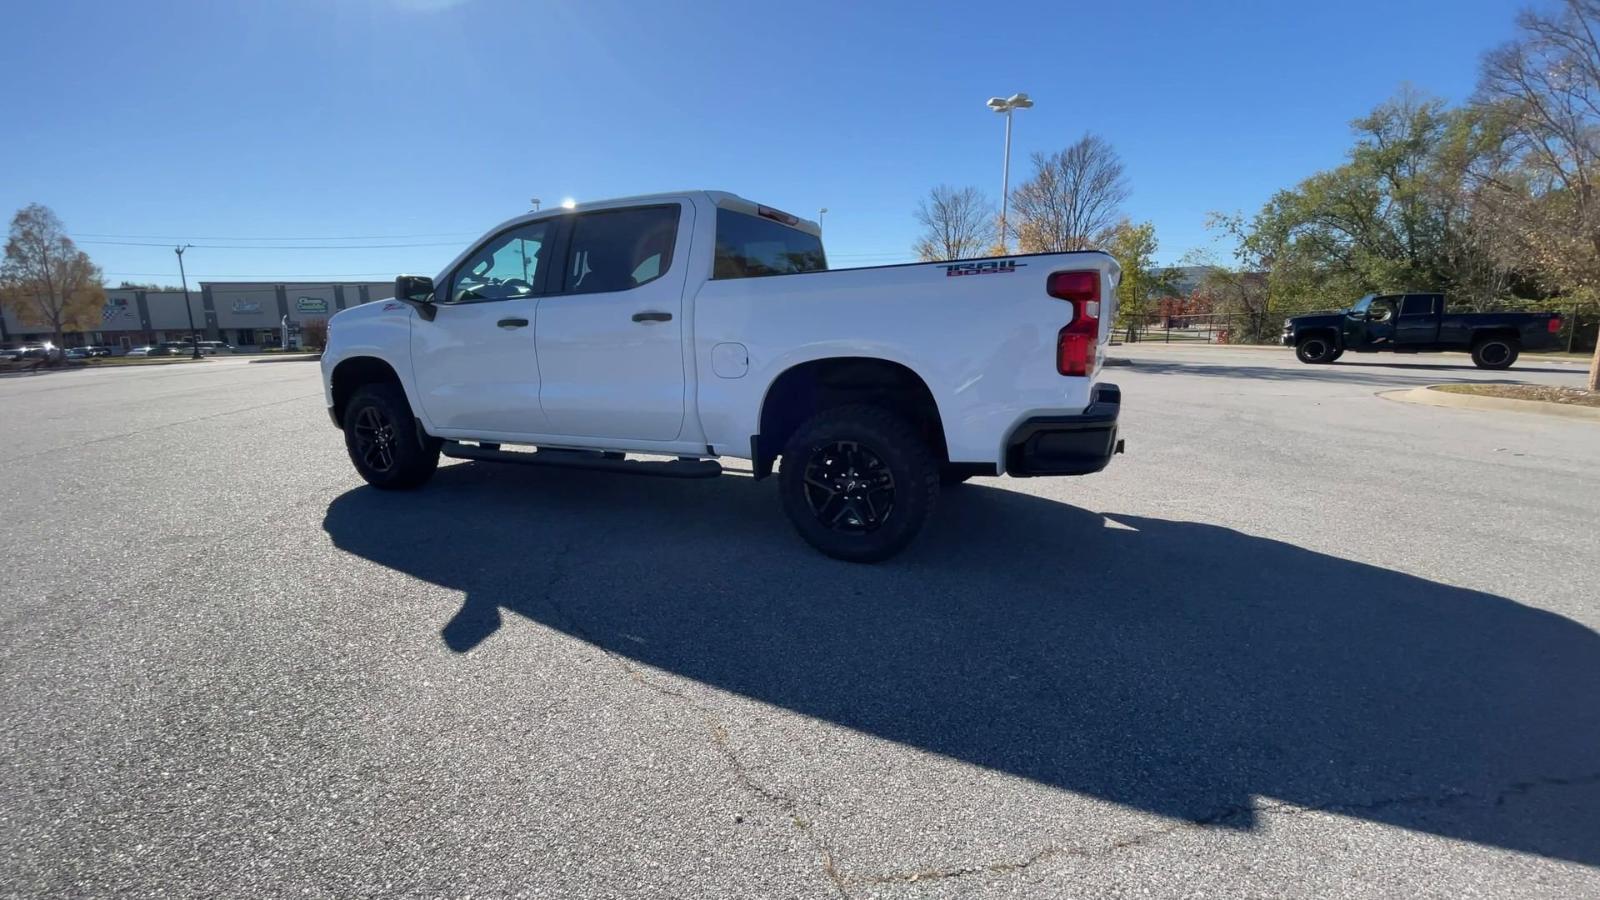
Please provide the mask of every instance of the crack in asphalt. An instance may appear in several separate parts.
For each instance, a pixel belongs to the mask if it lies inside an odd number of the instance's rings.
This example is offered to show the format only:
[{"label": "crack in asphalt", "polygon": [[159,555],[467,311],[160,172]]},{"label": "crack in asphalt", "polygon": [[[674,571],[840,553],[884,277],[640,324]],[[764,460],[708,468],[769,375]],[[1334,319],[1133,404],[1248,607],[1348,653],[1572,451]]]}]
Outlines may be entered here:
[{"label": "crack in asphalt", "polygon": [[[974,875],[1003,875],[1025,870],[1037,863],[1056,857],[1094,858],[1136,848],[1172,834],[1215,827],[1247,814],[1295,816],[1311,813],[1351,811],[1363,813],[1410,805],[1427,805],[1442,808],[1473,798],[1473,794],[1467,791],[1451,790],[1436,794],[1415,794],[1360,803],[1332,803],[1304,806],[1289,804],[1239,804],[1226,807],[1198,820],[1174,823],[1170,826],[1139,833],[1097,849],[1082,849],[1050,845],[1020,859],[903,872],[842,876],[842,885],[882,885],[962,878]],[[1514,796],[1524,796],[1543,788],[1577,787],[1600,784],[1600,772],[1568,777],[1544,776],[1512,783],[1494,794],[1489,805],[1498,807]]]},{"label": "crack in asphalt", "polygon": [[[557,598],[555,590],[564,574],[559,564],[553,567],[553,575],[542,598],[565,624],[569,632],[597,649],[637,685],[673,699],[697,712],[708,731],[713,747],[729,766],[736,782],[749,793],[787,817],[792,825],[820,857],[822,869],[838,895],[849,900],[845,877],[837,869],[833,850],[818,835],[812,822],[800,815],[799,801],[762,783],[754,777],[731,743],[726,727],[713,711],[681,690],[651,680],[632,662],[596,641]],[[570,549],[570,541],[557,552],[564,556]]]},{"label": "crack in asphalt", "polygon": [[[1167,827],[1140,832],[1097,849],[1082,849],[1051,844],[1019,859],[911,871],[852,875],[839,871],[834,851],[818,834],[813,823],[800,814],[800,801],[757,781],[732,745],[726,727],[712,710],[679,689],[650,680],[633,662],[597,642],[556,597],[556,590],[567,575],[560,561],[571,549],[571,539],[560,548],[543,598],[565,623],[569,632],[596,648],[636,684],[687,705],[701,717],[710,734],[712,745],[727,763],[737,781],[745,790],[789,818],[791,823],[820,857],[823,871],[840,897],[851,900],[850,886],[878,886],[964,878],[976,875],[1004,875],[1024,871],[1035,865],[1057,857],[1094,858],[1130,850],[1177,833],[1217,827],[1245,815],[1272,815],[1295,816],[1311,813],[1350,811],[1363,814],[1407,805],[1451,806],[1475,796],[1466,790],[1447,790],[1441,793],[1405,795],[1362,803],[1337,802],[1307,806],[1283,803],[1254,803],[1229,805],[1197,820],[1176,822]],[[1512,783],[1494,794],[1490,806],[1502,806],[1509,797],[1526,795],[1542,788],[1600,785],[1600,772],[1568,777],[1544,776]]]}]

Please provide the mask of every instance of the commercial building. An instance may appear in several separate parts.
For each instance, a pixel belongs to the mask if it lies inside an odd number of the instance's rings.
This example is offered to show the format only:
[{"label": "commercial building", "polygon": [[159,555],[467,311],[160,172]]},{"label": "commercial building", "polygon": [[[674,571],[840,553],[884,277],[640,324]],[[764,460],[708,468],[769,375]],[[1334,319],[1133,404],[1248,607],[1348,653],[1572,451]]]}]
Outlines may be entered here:
[{"label": "commercial building", "polygon": [[[279,346],[285,319],[296,332],[306,321],[326,319],[340,310],[359,304],[393,298],[393,282],[200,282],[199,289],[187,292],[134,289],[110,289],[97,321],[63,335],[64,347],[98,345],[120,350],[188,338],[192,311],[194,327],[205,340],[222,341],[244,350]],[[9,303],[5,309],[0,342],[9,345],[37,342],[51,337],[50,327],[25,323]]]}]

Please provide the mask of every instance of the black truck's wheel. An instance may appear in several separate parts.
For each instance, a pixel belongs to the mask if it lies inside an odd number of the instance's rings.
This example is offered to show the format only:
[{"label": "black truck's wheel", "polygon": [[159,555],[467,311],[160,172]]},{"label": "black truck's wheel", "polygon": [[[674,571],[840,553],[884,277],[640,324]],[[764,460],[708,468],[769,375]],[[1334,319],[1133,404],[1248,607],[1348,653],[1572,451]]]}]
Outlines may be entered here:
[{"label": "black truck's wheel", "polygon": [[1326,338],[1319,336],[1311,336],[1301,339],[1296,346],[1296,355],[1301,362],[1309,364],[1319,364],[1331,362],[1337,352],[1332,343]]},{"label": "black truck's wheel", "polygon": [[401,387],[391,384],[371,384],[357,390],[344,411],[343,420],[347,449],[353,465],[365,481],[380,489],[405,489],[420,486],[434,474],[439,460],[440,441],[421,435]]},{"label": "black truck's wheel", "polygon": [[1514,339],[1493,337],[1481,340],[1474,344],[1471,352],[1472,360],[1477,367],[1485,369],[1498,370],[1509,368],[1518,358],[1519,349]]},{"label": "black truck's wheel", "polygon": [[803,539],[828,556],[854,562],[877,562],[899,553],[920,532],[935,504],[939,488],[939,467],[928,445],[910,425],[890,411],[870,405],[851,405],[823,411],[801,425],[784,450],[779,478],[782,507]]},{"label": "black truck's wheel", "polygon": [[1343,349],[1339,349],[1331,353],[1325,361],[1329,363],[1335,362],[1342,357],[1345,351]]}]

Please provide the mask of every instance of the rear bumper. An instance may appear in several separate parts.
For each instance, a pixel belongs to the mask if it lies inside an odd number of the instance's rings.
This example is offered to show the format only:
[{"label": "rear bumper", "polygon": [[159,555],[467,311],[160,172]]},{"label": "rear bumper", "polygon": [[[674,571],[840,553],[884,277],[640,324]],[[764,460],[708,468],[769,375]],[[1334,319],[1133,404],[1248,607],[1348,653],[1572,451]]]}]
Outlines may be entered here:
[{"label": "rear bumper", "polygon": [[1122,452],[1123,442],[1117,438],[1121,396],[1119,387],[1111,383],[1096,386],[1095,399],[1084,412],[1076,415],[1035,417],[1025,420],[1015,428],[1007,442],[1006,465],[1007,474],[1017,477],[1083,475],[1103,470],[1113,455]]}]

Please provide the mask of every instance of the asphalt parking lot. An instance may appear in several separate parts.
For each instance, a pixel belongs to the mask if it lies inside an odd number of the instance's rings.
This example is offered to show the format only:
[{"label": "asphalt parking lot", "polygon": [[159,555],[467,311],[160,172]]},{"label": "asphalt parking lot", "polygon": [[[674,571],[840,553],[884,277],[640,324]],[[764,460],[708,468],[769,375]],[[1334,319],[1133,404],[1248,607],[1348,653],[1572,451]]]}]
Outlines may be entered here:
[{"label": "asphalt parking lot", "polygon": [[944,494],[936,524],[911,551],[883,566],[855,567],[813,554],[781,518],[774,485],[737,474],[704,484],[452,462],[421,493],[384,495],[360,485],[323,410],[315,364],[237,361],[0,379],[0,616],[0,892],[9,896],[1078,897],[1575,897],[1600,895],[1600,432],[1594,422],[1400,404],[1375,393],[1448,380],[1501,379],[1580,385],[1582,368],[1527,359],[1508,373],[1479,373],[1461,356],[1352,359],[1306,368],[1285,352],[1132,346],[1133,366],[1106,371],[1124,389],[1127,453],[1101,475],[1067,480],[982,479]]}]

